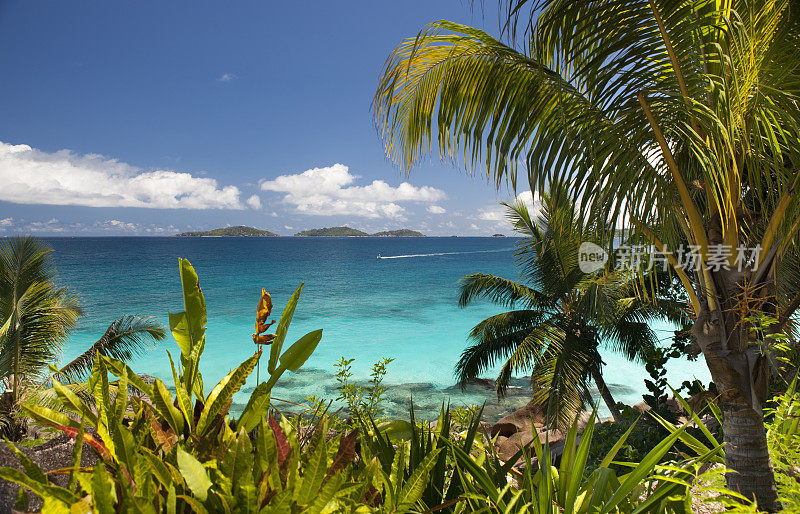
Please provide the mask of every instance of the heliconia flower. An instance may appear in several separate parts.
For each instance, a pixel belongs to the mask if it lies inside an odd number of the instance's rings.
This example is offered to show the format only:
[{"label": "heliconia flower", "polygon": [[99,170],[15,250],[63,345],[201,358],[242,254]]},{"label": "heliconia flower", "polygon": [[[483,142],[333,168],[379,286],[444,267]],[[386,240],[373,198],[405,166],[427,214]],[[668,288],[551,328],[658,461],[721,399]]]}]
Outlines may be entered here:
[{"label": "heliconia flower", "polygon": [[269,327],[273,325],[275,322],[275,320],[271,320],[269,323],[265,324],[261,323],[260,320],[256,320],[255,327],[256,333],[261,334],[269,329]]},{"label": "heliconia flower", "polygon": [[261,323],[265,323],[269,317],[272,311],[273,307],[271,296],[266,290],[262,288],[262,293],[257,309],[257,321]]},{"label": "heliconia flower", "polygon": [[269,344],[276,338],[276,334],[262,334],[264,335],[252,334],[253,342],[258,345]]}]

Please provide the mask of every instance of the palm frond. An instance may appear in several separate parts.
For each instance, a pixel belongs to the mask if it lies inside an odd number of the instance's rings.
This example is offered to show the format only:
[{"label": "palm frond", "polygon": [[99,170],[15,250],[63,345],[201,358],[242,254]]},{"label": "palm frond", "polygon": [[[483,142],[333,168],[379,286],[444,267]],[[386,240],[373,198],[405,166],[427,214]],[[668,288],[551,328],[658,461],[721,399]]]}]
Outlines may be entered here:
[{"label": "palm frond", "polygon": [[127,315],[118,319],[109,326],[103,336],[88,349],[60,369],[59,373],[74,381],[79,380],[90,372],[94,361],[97,354],[108,356],[119,360],[128,361],[166,336],[166,330],[153,317],[140,317]]},{"label": "palm frond", "polygon": [[546,307],[553,304],[552,300],[534,289],[507,279],[488,274],[473,274],[459,279],[460,285],[459,307],[465,307],[479,298],[488,300],[493,303],[506,307],[510,307],[520,303],[527,307]]},{"label": "palm frond", "polygon": [[[532,360],[536,352],[541,353],[549,338],[558,337],[553,325],[537,311],[512,311],[487,318],[471,330],[470,337],[476,343],[464,350],[455,368],[456,377],[463,386],[468,379],[479,377],[497,362],[506,361],[518,351],[529,352]],[[501,377],[498,381],[498,394],[503,396],[510,375],[505,380]],[[512,365],[515,371],[524,368],[523,360],[518,352],[516,360]]]},{"label": "palm frond", "polygon": [[0,377],[7,377],[17,372],[22,376],[40,376],[51,362],[57,359],[71,329],[75,324],[81,313],[78,303],[77,297],[64,288],[58,288],[49,282],[34,282],[27,287],[16,302],[13,317],[8,318],[0,331]]}]

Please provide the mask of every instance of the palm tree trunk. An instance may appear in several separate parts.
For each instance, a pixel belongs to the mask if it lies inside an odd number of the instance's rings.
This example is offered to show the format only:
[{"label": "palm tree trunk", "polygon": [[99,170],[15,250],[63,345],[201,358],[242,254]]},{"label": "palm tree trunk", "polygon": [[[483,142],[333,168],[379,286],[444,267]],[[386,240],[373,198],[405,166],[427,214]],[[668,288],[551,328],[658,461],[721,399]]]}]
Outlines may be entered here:
[{"label": "palm tree trunk", "polygon": [[[738,330],[730,323],[720,322],[718,311],[712,313],[705,307],[699,315],[693,327],[693,334],[703,352],[713,380],[720,393],[718,403],[723,414],[723,425],[725,448],[725,465],[734,472],[726,474],[727,487],[749,498],[754,498],[760,510],[777,512],[781,510],[766,437],[762,411],[767,392],[768,368],[767,359],[760,354],[756,345],[748,344],[743,330]],[[720,328],[725,326],[727,335]]]},{"label": "palm tree trunk", "polygon": [[595,383],[602,398],[616,422],[620,422],[622,418],[621,413],[616,407],[616,403],[602,376],[599,366],[594,366],[591,372],[592,378]]}]

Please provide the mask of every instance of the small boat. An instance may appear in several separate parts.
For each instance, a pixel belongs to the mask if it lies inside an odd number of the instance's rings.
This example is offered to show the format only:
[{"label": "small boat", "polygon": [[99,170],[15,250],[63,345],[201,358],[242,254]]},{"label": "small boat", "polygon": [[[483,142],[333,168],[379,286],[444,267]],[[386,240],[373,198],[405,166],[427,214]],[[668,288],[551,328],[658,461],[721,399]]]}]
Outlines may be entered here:
[{"label": "small boat", "polygon": [[378,254],[377,257],[377,259],[381,259],[382,258],[381,254]]}]

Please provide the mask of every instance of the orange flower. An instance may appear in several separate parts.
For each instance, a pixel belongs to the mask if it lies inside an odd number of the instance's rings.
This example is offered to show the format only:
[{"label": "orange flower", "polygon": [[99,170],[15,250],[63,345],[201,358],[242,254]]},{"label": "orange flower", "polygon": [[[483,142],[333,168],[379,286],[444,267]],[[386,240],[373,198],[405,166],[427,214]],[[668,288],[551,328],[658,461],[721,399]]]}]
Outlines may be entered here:
[{"label": "orange flower", "polygon": [[275,323],[275,319],[266,324],[262,324],[259,320],[256,320],[255,329],[258,334],[261,334],[267,331],[271,325],[272,326]]},{"label": "orange flower", "polygon": [[253,342],[258,345],[269,344],[276,338],[276,334],[265,334],[261,335],[253,334]]},{"label": "orange flower", "polygon": [[271,296],[266,290],[262,288],[262,293],[257,309],[257,321],[260,323],[265,323],[269,317],[272,311],[273,307]]}]

